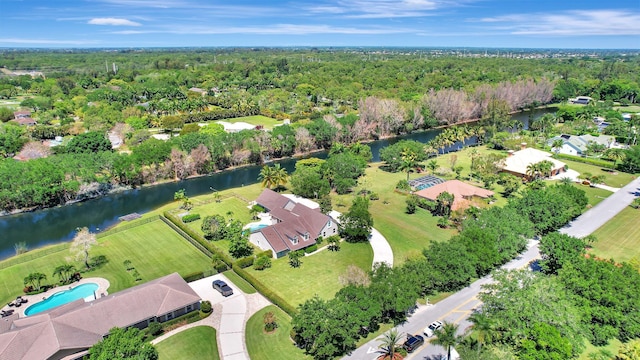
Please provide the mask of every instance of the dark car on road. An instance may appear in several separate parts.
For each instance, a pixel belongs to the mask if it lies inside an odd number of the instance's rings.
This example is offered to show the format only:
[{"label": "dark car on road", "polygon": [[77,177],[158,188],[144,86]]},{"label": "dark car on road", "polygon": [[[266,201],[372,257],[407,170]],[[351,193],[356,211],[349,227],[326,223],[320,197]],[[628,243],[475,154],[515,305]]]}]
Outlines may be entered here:
[{"label": "dark car on road", "polygon": [[408,334],[407,339],[403,345],[404,349],[409,353],[411,353],[417,348],[423,345],[424,343],[424,338],[420,335],[412,335]]},{"label": "dark car on road", "polygon": [[227,285],[224,281],[218,280],[214,280],[212,283],[213,288],[219,292],[224,296],[226,297],[234,294],[232,288]]}]

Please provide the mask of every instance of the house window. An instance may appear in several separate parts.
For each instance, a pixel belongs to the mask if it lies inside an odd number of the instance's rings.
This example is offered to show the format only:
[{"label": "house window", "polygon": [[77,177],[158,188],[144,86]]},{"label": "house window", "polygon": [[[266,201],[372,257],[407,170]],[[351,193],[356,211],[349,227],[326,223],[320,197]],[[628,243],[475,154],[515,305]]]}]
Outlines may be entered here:
[{"label": "house window", "polygon": [[309,233],[305,233],[304,235],[304,239],[307,240],[309,239]]},{"label": "house window", "polygon": [[333,233],[337,232],[336,231],[336,228],[333,228]]},{"label": "house window", "polygon": [[167,320],[169,320],[173,318],[173,313],[168,313],[167,316]]},{"label": "house window", "polygon": [[294,245],[297,244],[298,244],[298,240],[297,236],[293,238],[292,237],[291,241]]},{"label": "house window", "polygon": [[323,232],[323,237],[326,237],[326,232]]},{"label": "house window", "polygon": [[333,226],[332,225],[331,219],[329,219],[328,224],[329,227]]}]

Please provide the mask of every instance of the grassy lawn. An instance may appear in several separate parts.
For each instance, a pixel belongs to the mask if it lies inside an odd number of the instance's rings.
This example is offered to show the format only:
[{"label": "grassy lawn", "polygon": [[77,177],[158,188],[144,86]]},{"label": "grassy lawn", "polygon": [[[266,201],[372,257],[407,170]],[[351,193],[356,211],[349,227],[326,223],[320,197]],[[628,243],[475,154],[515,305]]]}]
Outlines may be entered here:
[{"label": "grassy lawn", "polygon": [[220,358],[217,346],[216,337],[216,330],[208,326],[197,326],[174,335],[162,341],[156,345],[159,355],[159,360],[219,360]]},{"label": "grassy lawn", "polygon": [[600,168],[600,167],[588,164],[573,161],[564,159],[559,159],[568,165],[569,169],[573,169],[581,174],[585,173],[589,173],[593,175],[600,175],[604,176],[604,184],[609,186],[621,188],[630,182],[635,177],[634,175],[616,171],[611,172]]},{"label": "grassy lawn", "polygon": [[637,225],[640,214],[640,210],[627,207],[621,212],[594,233],[598,240],[594,245],[590,252],[600,257],[608,259],[611,258],[618,262],[623,262],[628,261],[635,257],[640,257],[640,229]]},{"label": "grassy lawn", "polygon": [[260,115],[256,115],[254,116],[250,116],[234,118],[226,119],[221,119],[221,121],[230,122],[228,123],[244,122],[253,125],[262,125],[266,129],[271,130],[276,125],[280,125],[284,122],[275,119]]},{"label": "grassy lawn", "polygon": [[[271,360],[273,359],[286,360],[312,359],[300,349],[296,347],[290,339],[291,323],[291,318],[276,306],[270,305],[261,310],[252,316],[247,322],[245,332],[246,346],[251,360]],[[273,333],[265,333],[263,320],[264,314],[270,311],[274,313],[278,327]]]},{"label": "grassy lawn", "polygon": [[[138,284],[124,266],[123,261],[130,260],[144,282],[175,272],[185,275],[197,271],[207,270],[211,267],[210,260],[162,222],[158,220],[107,236],[99,239],[98,244],[90,250],[90,256],[106,255],[108,262],[99,268],[83,274],[84,277],[105,277],[110,283],[109,294]],[[22,294],[23,280],[27,275],[33,272],[41,272],[48,276],[47,282],[52,283],[58,280],[51,275],[56,266],[67,263],[66,258],[70,256],[69,251],[61,251],[0,270],[0,304],[5,303]],[[83,265],[79,262],[73,262],[79,268]],[[41,250],[33,250],[26,254],[32,254]]]},{"label": "grassy lawn", "polygon": [[[592,207],[596,205],[603,200],[613,194],[612,192],[604,189],[597,188],[574,183],[573,185],[579,189],[584,190],[588,200],[588,204]],[[589,209],[585,209],[585,211],[587,210]]]},{"label": "grassy lawn", "polygon": [[339,276],[344,274],[348,266],[353,264],[368,272],[372,267],[373,253],[369,243],[361,243],[353,244],[342,242],[339,252],[332,252],[327,250],[302,258],[302,265],[298,268],[291,268],[288,262],[288,257],[284,257],[277,260],[273,260],[271,268],[261,271],[257,271],[252,268],[245,269],[269,288],[281,296],[292,305],[296,306],[311,298],[316,294],[320,297],[326,299],[331,299],[342,286],[339,282]]},{"label": "grassy lawn", "polygon": [[234,271],[229,270],[223,273],[230,281],[242,291],[247,294],[252,294],[257,292],[255,288],[245,280],[234,272]]},{"label": "grassy lawn", "polygon": [[[591,359],[590,354],[594,353],[598,353],[599,351],[603,351],[610,354],[614,356],[617,354],[619,349],[622,345],[620,341],[616,339],[611,339],[607,345],[598,347],[594,346],[587,341],[586,342],[586,347],[578,359],[581,360],[587,360]],[[608,358],[610,357],[605,357]]]},{"label": "grassy lawn", "polygon": [[[453,230],[442,229],[436,226],[438,218],[433,216],[428,212],[422,209],[418,209],[415,214],[409,215],[405,213],[406,205],[406,195],[394,192],[395,186],[400,180],[406,179],[406,173],[390,173],[379,168],[382,163],[372,163],[366,170],[366,176],[360,180],[360,188],[364,187],[379,195],[380,199],[370,202],[370,210],[374,219],[374,227],[382,233],[390,244],[394,253],[394,264],[399,264],[412,257],[421,256],[422,249],[428,246],[429,242],[434,240],[439,241],[447,240],[454,234]],[[332,194],[333,209],[343,213],[348,211],[354,195],[340,195]],[[413,177],[421,176],[414,173]]]}]

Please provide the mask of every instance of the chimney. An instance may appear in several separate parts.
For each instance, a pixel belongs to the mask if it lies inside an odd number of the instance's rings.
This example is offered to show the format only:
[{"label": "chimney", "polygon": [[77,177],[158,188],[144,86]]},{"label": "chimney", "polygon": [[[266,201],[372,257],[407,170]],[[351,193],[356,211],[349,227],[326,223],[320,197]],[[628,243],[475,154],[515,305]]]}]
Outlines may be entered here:
[{"label": "chimney", "polygon": [[527,148],[527,144],[526,142],[522,142],[520,145],[522,151],[523,150]]},{"label": "chimney", "polygon": [[509,157],[513,156],[514,152],[514,150],[508,150],[508,157]]}]

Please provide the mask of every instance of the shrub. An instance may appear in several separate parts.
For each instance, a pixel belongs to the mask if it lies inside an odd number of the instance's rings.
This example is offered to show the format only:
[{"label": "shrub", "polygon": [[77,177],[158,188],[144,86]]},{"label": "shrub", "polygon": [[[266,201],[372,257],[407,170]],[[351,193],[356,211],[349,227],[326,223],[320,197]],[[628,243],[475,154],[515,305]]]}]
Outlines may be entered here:
[{"label": "shrub", "polygon": [[565,159],[574,161],[593,165],[601,167],[608,169],[614,169],[615,167],[613,162],[601,159],[586,158],[584,157],[568,155],[569,154],[558,154],[555,156],[559,159]]},{"label": "shrub", "polygon": [[210,301],[203,301],[201,302],[200,311],[207,314],[212,312],[212,305]]},{"label": "shrub", "polygon": [[191,282],[204,278],[204,276],[202,272],[195,272],[182,276],[182,278],[187,282]]},{"label": "shrub", "polygon": [[272,250],[267,250],[260,252],[256,254],[255,253],[256,258],[261,256],[265,256],[269,258],[271,258],[273,257],[273,253]]},{"label": "shrub", "polygon": [[201,218],[200,214],[194,213],[196,214],[189,214],[182,217],[182,222],[187,223],[195,221]]},{"label": "shrub", "polygon": [[314,245],[309,246],[304,249],[305,253],[309,254],[317,250],[318,249],[318,245],[316,244],[312,244]]},{"label": "shrub", "polygon": [[323,243],[324,239],[324,237],[323,236],[319,236],[316,240],[316,244],[319,245],[321,245]]},{"label": "shrub", "polygon": [[255,260],[254,256],[249,256],[237,260],[235,263],[235,264],[244,269],[253,265]]},{"label": "shrub", "polygon": [[152,322],[148,327],[147,332],[153,336],[155,336],[160,335],[163,331],[163,327],[160,323],[156,322]]},{"label": "shrub", "polygon": [[404,180],[401,180],[397,183],[395,189],[401,191],[405,191],[407,192],[411,190],[411,188],[408,182],[408,181]]},{"label": "shrub", "polygon": [[373,201],[378,200],[379,200],[380,197],[379,196],[377,193],[372,192],[369,196],[369,199]]},{"label": "shrub", "polygon": [[267,268],[270,268],[272,264],[271,262],[271,258],[266,256],[259,256],[254,262],[252,267],[256,270],[263,270]]},{"label": "shrub", "polygon": [[293,317],[297,312],[295,308],[285,300],[277,294],[272,291],[246,271],[242,269],[238,266],[234,264],[232,268],[234,272],[244,279],[250,284],[259,292],[269,300],[275,305],[279,307],[288,314]]},{"label": "shrub", "polygon": [[265,331],[270,332],[274,330],[278,327],[276,315],[272,312],[268,312],[266,313],[265,313],[263,318]]},{"label": "shrub", "polygon": [[413,214],[416,212],[417,200],[417,199],[414,195],[410,196],[406,199],[406,208],[405,212],[408,214]]}]

